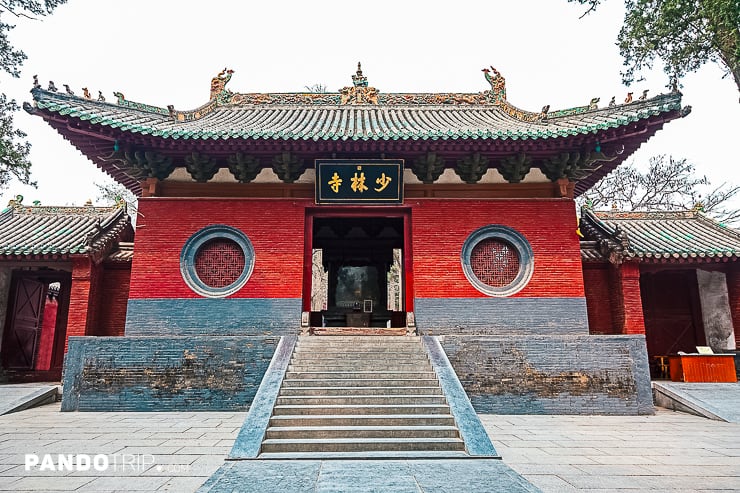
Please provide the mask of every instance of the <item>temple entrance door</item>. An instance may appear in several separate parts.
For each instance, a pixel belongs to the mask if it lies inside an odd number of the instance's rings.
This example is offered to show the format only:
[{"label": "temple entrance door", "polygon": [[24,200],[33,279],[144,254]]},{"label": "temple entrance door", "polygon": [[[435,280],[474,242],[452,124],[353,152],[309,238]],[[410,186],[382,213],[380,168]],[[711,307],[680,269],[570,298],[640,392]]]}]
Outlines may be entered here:
[{"label": "temple entrance door", "polygon": [[13,292],[13,302],[5,332],[2,348],[3,365],[10,369],[33,369],[40,335],[44,304],[47,287],[45,283],[30,278],[20,277],[15,280]]},{"label": "temple entrance door", "polygon": [[311,251],[310,322],[311,326],[397,328],[406,326],[404,254],[405,234],[403,217],[313,217],[311,223]]}]

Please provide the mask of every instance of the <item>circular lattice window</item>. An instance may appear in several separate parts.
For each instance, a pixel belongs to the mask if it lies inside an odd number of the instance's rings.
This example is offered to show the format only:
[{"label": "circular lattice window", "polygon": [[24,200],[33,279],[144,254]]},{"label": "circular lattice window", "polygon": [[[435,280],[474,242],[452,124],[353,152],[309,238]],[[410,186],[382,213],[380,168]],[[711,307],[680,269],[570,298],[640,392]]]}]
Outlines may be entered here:
[{"label": "circular lattice window", "polygon": [[474,231],[465,241],[461,254],[462,267],[466,277],[476,289],[490,296],[509,296],[519,291],[527,284],[531,277],[533,269],[533,256],[531,247],[527,241],[521,234],[509,227],[498,225],[489,225]]},{"label": "circular lattice window", "polygon": [[250,241],[243,233],[232,227],[221,225],[214,225],[199,231],[186,241],[181,254],[181,271],[183,278],[190,288],[197,293],[207,297],[223,297],[234,293],[244,286],[252,272],[254,261],[253,249]]}]

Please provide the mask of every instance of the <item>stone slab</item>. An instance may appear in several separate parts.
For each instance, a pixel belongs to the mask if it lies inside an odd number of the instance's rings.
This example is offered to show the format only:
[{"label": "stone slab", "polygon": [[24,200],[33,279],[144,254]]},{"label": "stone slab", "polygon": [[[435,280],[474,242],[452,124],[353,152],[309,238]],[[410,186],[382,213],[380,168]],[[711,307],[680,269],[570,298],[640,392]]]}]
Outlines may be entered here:
[{"label": "stone slab", "polygon": [[455,421],[468,453],[473,456],[480,456],[499,457],[479,419],[465,391],[439,342],[438,337],[423,336],[422,340],[436,374],[449,405],[451,414],[455,417]]},{"label": "stone slab", "polygon": [[289,362],[297,341],[297,336],[286,336],[280,340],[267,370],[253,401],[246,419],[228,456],[232,459],[257,457],[260,451],[261,443],[268,427]]},{"label": "stone slab", "polygon": [[216,493],[238,491],[245,493],[281,493],[285,492],[360,493],[382,492],[387,493],[438,493],[463,490],[467,493],[512,493],[541,491],[499,460],[491,459],[441,459],[434,460],[257,460],[230,462],[224,465],[199,489],[198,493]]},{"label": "stone slab", "polygon": [[38,405],[50,403],[55,401],[60,390],[59,385],[53,384],[19,384],[15,385],[3,385],[0,394],[0,415],[6,414],[23,410]]},{"label": "stone slab", "polygon": [[656,403],[664,407],[688,412],[711,419],[735,423],[740,423],[740,383],[696,383],[662,382],[653,382],[653,387]]}]

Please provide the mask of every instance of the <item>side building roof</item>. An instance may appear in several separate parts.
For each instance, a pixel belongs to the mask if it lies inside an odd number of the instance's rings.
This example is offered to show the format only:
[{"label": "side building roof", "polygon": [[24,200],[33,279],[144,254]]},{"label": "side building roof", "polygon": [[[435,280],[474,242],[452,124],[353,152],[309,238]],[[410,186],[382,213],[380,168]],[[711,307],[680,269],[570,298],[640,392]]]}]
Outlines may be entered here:
[{"label": "side building roof", "polygon": [[64,260],[76,255],[90,256],[96,259],[102,259],[117,247],[119,241],[133,239],[133,231],[130,218],[124,205],[108,207],[95,207],[88,205],[81,207],[26,206],[22,204],[22,197],[18,196],[15,200],[11,200],[9,206],[0,213],[0,260],[20,260],[43,259]]},{"label": "side building roof", "polygon": [[594,211],[585,207],[581,209],[580,231],[584,237],[581,243],[582,260],[587,262],[594,261],[618,263],[625,261],[690,263],[699,262],[736,261],[740,256],[740,232],[711,219],[698,210],[665,212],[644,212]]},{"label": "side building roof", "polygon": [[[455,167],[458,161],[476,153],[485,158],[488,166],[497,168],[508,182],[518,183],[533,166],[541,168],[551,181],[566,178],[576,181],[576,193],[581,193],[614,168],[671,119],[683,117],[691,109],[681,107],[681,94],[677,91],[649,98],[645,94],[632,100],[631,92],[624,104],[609,103],[599,107],[599,98],[592,98],[587,105],[551,111],[548,104],[536,112],[521,110],[507,101],[505,79],[495,68],[483,70],[490,89],[477,93],[383,93],[370,86],[359,65],[352,84],[335,93],[235,93],[225,88],[233,73],[226,69],[211,80],[210,100],[199,108],[187,111],[135,102],[116,91],[114,103],[107,102],[103,96],[93,99],[86,88],[83,96],[58,92],[52,81],[46,90],[35,80],[32,104],[23,105],[28,112],[39,115],[96,164],[137,194],[141,191],[140,181],[147,178],[166,179],[175,168],[185,168],[195,181],[208,181],[221,168],[228,168],[242,183],[254,178],[243,169],[271,167],[288,184],[317,159],[349,152],[377,155],[385,152],[406,160],[406,167],[425,168],[432,161],[435,168]],[[427,169],[419,169],[417,176],[428,176]]]}]

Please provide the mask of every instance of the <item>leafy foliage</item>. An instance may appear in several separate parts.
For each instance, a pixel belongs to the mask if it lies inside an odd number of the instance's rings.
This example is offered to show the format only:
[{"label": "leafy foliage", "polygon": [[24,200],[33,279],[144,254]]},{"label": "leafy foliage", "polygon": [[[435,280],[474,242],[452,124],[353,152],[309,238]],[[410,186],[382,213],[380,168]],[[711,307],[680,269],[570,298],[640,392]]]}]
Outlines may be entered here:
[{"label": "leafy foliage", "polygon": [[119,183],[111,181],[110,182],[100,183],[95,183],[99,193],[98,200],[102,201],[107,205],[112,205],[118,203],[122,200],[126,202],[128,214],[131,215],[132,223],[135,227],[138,211],[138,197],[129,190]]},{"label": "leafy foliage", "polygon": [[21,130],[14,128],[13,113],[19,109],[14,100],[8,101],[5,94],[0,94],[0,189],[14,177],[25,184],[35,185],[30,178],[30,163],[27,158],[30,148],[30,144],[24,141],[26,134]]},{"label": "leafy foliage", "polygon": [[[634,81],[641,70],[651,68],[657,57],[664,65],[664,71],[672,78],[677,80],[701,67],[706,62],[716,62],[725,69],[727,75],[732,75],[740,92],[740,0],[624,0],[626,11],[623,25],[616,41],[624,60],[625,69],[622,73],[623,81],[628,85]],[[567,0],[589,6],[584,16],[595,10],[605,0]]]},{"label": "leafy foliage", "polygon": [[327,87],[325,84],[317,83],[310,86],[304,86],[306,90],[310,93],[318,94],[322,94],[327,93]]},{"label": "leafy foliage", "polygon": [[[25,140],[26,134],[14,126],[13,114],[20,109],[15,100],[9,99],[3,92],[0,96],[0,189],[4,188],[12,178],[16,178],[22,183],[36,186],[30,177],[30,163],[28,156],[30,149],[30,144]],[[35,20],[50,13],[58,6],[66,2],[66,0],[0,0],[0,69],[15,78],[20,77],[20,68],[27,57],[23,51],[15,49],[9,39],[8,34],[16,26],[5,21],[9,16],[19,19],[26,19]]]},{"label": "leafy foliage", "polygon": [[694,165],[683,159],[677,159],[664,155],[651,157],[647,171],[642,172],[632,163],[620,166],[592,187],[581,200],[589,203],[595,209],[614,207],[619,210],[634,211],[688,210],[699,204],[708,215],[726,223],[737,223],[740,219],[740,211],[731,207],[729,201],[740,192],[740,187],[724,183],[712,189],[709,180],[704,176],[696,176]]}]

